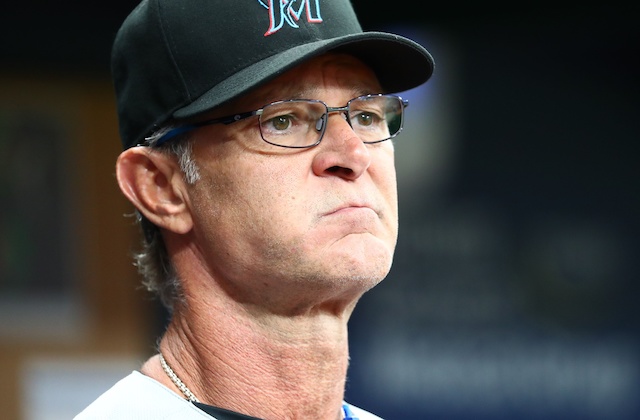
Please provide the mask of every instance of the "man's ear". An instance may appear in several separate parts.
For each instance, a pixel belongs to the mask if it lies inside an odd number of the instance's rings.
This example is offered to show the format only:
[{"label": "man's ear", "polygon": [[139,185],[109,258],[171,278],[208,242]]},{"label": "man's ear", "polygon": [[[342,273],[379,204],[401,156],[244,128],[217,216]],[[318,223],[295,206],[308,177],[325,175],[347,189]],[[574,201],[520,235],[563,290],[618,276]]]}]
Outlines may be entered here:
[{"label": "man's ear", "polygon": [[119,185],[123,193],[148,220],[159,227],[181,234],[188,232],[192,226],[192,220],[187,202],[188,196],[182,172],[175,160],[163,153],[146,147],[133,147],[121,152],[116,164],[116,174]]}]

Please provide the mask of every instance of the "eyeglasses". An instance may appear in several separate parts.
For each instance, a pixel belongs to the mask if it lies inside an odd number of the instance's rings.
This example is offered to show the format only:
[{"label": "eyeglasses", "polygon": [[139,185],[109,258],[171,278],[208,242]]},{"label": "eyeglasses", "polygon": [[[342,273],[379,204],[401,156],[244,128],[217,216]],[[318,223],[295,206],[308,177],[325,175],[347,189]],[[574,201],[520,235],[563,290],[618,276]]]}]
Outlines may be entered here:
[{"label": "eyeglasses", "polygon": [[330,107],[320,100],[306,99],[296,99],[273,102],[257,110],[180,126],[170,130],[157,140],[156,146],[163,144],[178,135],[204,126],[216,124],[230,124],[256,115],[259,116],[259,127],[262,139],[266,142],[276,146],[291,148],[308,148],[319,144],[325,134],[329,113],[344,113],[347,121],[355,133],[363,142],[368,144],[381,142],[393,138],[402,130],[403,124],[404,109],[410,102],[396,95],[376,94],[352,98],[344,107]]}]

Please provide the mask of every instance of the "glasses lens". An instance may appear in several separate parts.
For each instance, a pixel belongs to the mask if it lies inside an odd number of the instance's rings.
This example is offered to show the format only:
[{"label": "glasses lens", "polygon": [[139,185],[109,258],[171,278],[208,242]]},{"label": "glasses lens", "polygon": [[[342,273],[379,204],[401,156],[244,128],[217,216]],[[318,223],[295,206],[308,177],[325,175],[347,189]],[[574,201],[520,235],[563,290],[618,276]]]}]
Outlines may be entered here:
[{"label": "glasses lens", "polygon": [[352,128],[364,143],[374,143],[386,140],[395,136],[401,131],[403,122],[403,105],[402,101],[399,97],[388,95],[374,95],[370,96],[364,96],[351,100],[349,104],[349,116]]},{"label": "glasses lens", "polygon": [[306,100],[291,100],[273,103],[264,107],[260,116],[260,128],[263,139],[269,143],[280,146],[296,148],[310,147],[318,143],[322,136],[325,125],[321,122],[327,110],[323,102]]}]

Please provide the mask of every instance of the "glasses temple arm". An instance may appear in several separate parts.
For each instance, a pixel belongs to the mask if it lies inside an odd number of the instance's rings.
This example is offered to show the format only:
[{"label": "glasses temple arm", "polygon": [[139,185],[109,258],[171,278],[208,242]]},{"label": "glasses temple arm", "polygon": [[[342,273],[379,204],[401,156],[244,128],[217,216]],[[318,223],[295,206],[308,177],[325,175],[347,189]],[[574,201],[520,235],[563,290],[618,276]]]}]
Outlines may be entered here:
[{"label": "glasses temple arm", "polygon": [[227,125],[257,114],[257,110],[248,112],[217,118],[191,124],[187,124],[179,126],[170,130],[159,139],[155,144],[155,146],[159,146],[171,139],[179,135],[200,127],[208,125],[219,124],[219,123]]}]

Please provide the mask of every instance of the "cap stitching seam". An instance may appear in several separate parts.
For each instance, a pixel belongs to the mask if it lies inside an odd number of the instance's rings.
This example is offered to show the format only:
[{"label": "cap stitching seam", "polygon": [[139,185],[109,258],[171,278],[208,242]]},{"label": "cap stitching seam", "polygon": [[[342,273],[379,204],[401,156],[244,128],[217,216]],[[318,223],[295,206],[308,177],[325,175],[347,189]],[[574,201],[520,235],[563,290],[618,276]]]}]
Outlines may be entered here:
[{"label": "cap stitching seam", "polygon": [[158,18],[159,26],[161,31],[162,37],[165,40],[171,61],[176,69],[178,78],[183,87],[184,91],[186,94],[187,101],[192,100],[188,85],[185,79],[181,69],[176,58],[177,46],[167,27],[163,18],[160,1],[158,0],[157,2]]}]

